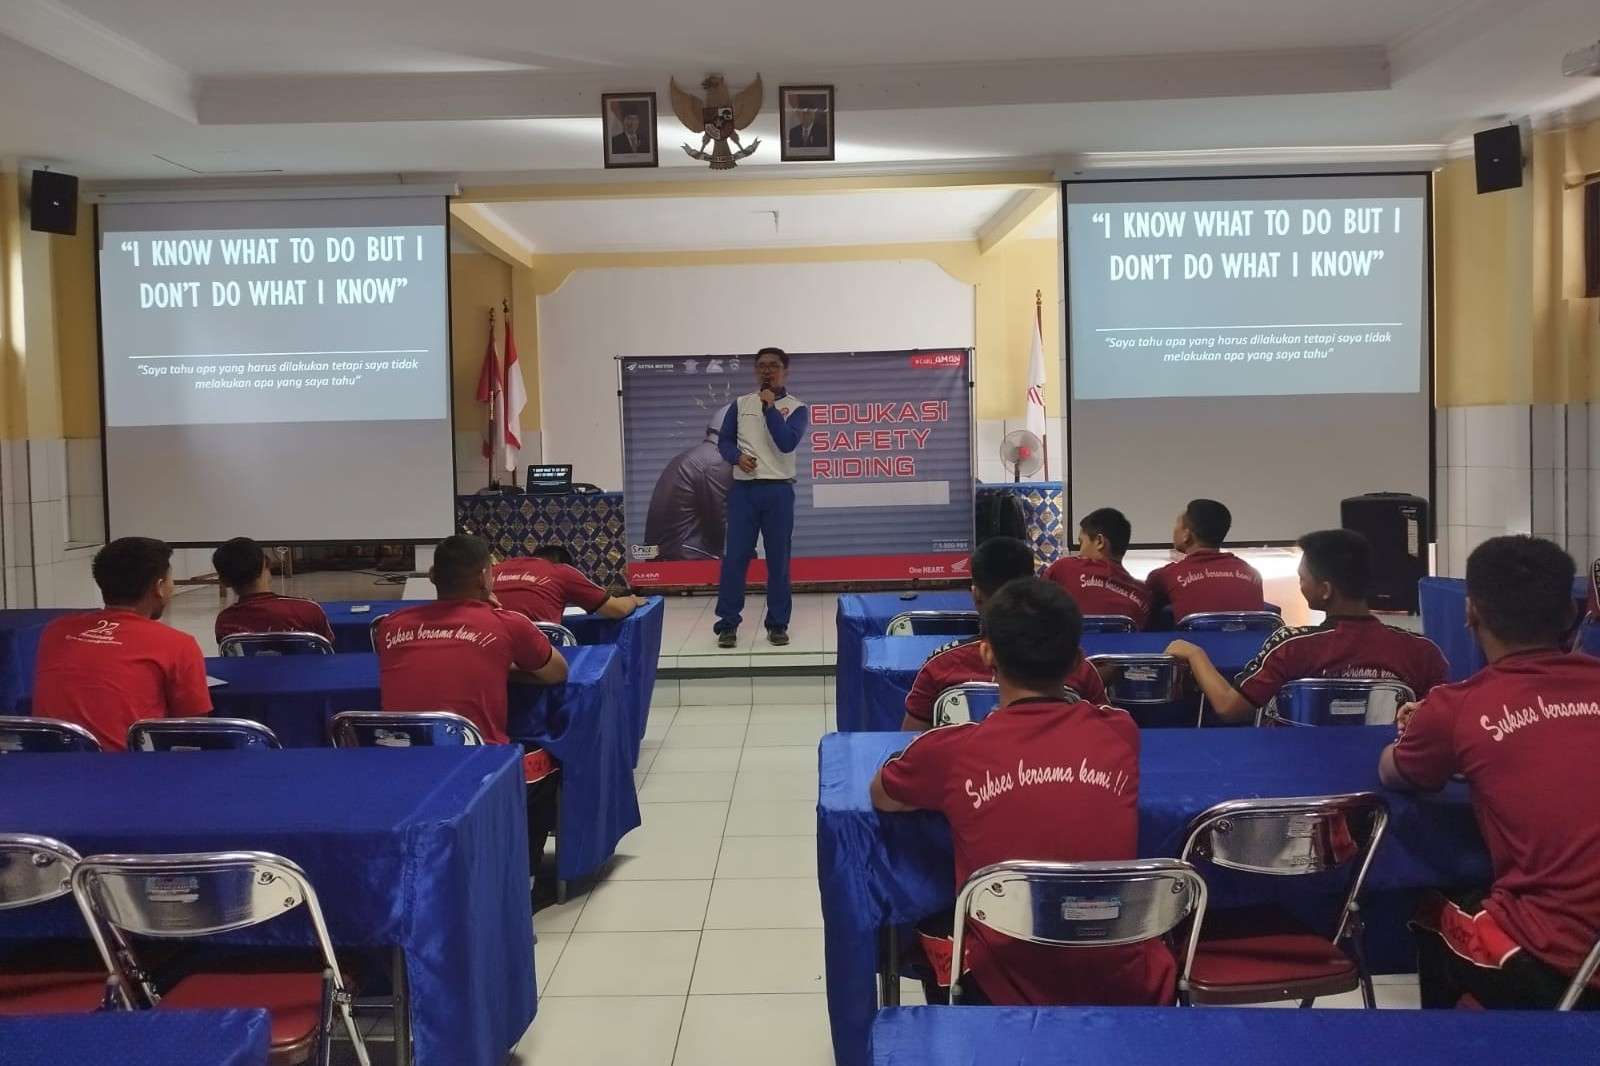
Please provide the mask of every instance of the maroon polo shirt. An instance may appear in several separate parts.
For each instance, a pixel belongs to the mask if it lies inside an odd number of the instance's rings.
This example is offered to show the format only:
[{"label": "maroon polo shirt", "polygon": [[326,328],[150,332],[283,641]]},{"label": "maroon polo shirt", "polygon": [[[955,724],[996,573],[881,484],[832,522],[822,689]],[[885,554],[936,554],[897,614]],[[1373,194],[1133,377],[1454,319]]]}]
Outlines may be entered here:
[{"label": "maroon polo shirt", "polygon": [[1214,612],[1259,611],[1264,609],[1263,583],[1260,573],[1234,554],[1214,549],[1198,549],[1151,573],[1146,581],[1156,604],[1170,603],[1174,623],[1194,613]]},{"label": "maroon polo shirt", "polygon": [[1544,962],[1568,974],[1575,972],[1600,931],[1600,792],[1595,783],[1596,766],[1600,766],[1600,659],[1553,650],[1511,654],[1462,682],[1435,688],[1420,704],[1393,752],[1396,769],[1419,789],[1441,789],[1455,773],[1464,774],[1469,783],[1475,815],[1492,859],[1495,881],[1483,907],[1515,942]]},{"label": "maroon polo shirt", "polygon": [[[982,660],[978,636],[949,643],[928,658],[918,672],[906,700],[906,714],[925,722],[933,721],[933,709],[939,695],[949,688],[971,682],[991,682],[995,680],[993,671],[985,666]],[[1104,704],[1107,700],[1102,680],[1092,664],[1082,657],[1064,680],[1064,684],[1089,703]]]},{"label": "maroon polo shirt", "polygon": [[504,607],[521,613],[536,622],[560,623],[566,606],[577,606],[588,612],[594,612],[608,600],[609,594],[573,567],[536,558],[516,558],[497,564],[494,569],[494,594]]},{"label": "maroon polo shirt", "polygon": [[1062,587],[1074,600],[1084,615],[1122,615],[1132,618],[1137,629],[1144,629],[1148,623],[1152,601],[1151,592],[1145,584],[1132,577],[1120,564],[1106,560],[1091,560],[1076,556],[1067,556],[1050,565],[1041,576]]},{"label": "maroon polo shirt", "polygon": [[1255,707],[1266,705],[1288,681],[1304,678],[1398,680],[1420,697],[1445,681],[1448,667],[1439,648],[1428,638],[1386,624],[1373,615],[1350,617],[1331,617],[1316,626],[1286,627],[1274,632],[1235,682],[1236,689]]},{"label": "maroon polo shirt", "polygon": [[[996,711],[980,723],[948,726],[921,734],[882,768],[882,786],[889,797],[908,806],[942,812],[949,821],[954,845],[954,877],[958,890],[975,870],[1002,860],[1080,861],[1133,859],[1137,856],[1139,752],[1139,730],[1124,711],[1083,701],[1023,700]],[[1082,1003],[1113,1005],[1172,1003],[1176,966],[1162,941],[1112,948],[1054,948],[1012,940],[971,923],[971,969],[988,998],[997,1005]]]},{"label": "maroon polo shirt", "polygon": [[219,642],[226,636],[245,633],[271,633],[304,632],[317,634],[332,642],[333,636],[329,622],[322,607],[314,601],[280,595],[269,591],[246,595],[220,612],[215,623],[215,635]]}]

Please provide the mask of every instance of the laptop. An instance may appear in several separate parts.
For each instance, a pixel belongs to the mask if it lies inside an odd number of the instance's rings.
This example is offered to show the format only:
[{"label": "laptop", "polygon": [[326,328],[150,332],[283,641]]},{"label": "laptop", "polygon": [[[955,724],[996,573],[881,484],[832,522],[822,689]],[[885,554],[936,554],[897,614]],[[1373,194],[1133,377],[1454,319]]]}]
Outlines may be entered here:
[{"label": "laptop", "polygon": [[570,494],[572,487],[573,466],[569,464],[549,464],[545,465],[529,465],[525,484],[526,492],[531,495],[548,496]]}]

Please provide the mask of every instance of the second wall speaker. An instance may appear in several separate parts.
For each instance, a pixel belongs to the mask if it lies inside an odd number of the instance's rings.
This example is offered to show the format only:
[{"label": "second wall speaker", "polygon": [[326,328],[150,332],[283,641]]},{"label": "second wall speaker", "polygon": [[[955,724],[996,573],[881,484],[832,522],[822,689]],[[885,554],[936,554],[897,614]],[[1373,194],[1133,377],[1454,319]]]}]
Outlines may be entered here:
[{"label": "second wall speaker", "polygon": [[32,174],[30,200],[31,228],[36,231],[66,235],[75,235],[77,230],[78,198],[78,177],[53,171],[36,170]]},{"label": "second wall speaker", "polygon": [[1477,189],[1479,194],[1520,187],[1523,183],[1523,158],[1520,129],[1516,124],[1478,132],[1474,136],[1474,155]]}]

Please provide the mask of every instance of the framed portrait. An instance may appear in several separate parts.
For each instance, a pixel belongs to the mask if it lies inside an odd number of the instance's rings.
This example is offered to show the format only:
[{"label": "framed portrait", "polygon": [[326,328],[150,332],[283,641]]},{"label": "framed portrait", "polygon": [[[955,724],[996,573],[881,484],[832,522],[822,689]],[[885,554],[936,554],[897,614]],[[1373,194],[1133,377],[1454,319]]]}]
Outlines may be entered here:
[{"label": "framed portrait", "polygon": [[657,105],[655,92],[603,93],[602,103],[604,166],[608,168],[652,168],[658,166],[657,121]]},{"label": "framed portrait", "polygon": [[779,118],[782,134],[781,161],[832,161],[835,157],[835,88],[831,85],[806,85],[802,86],[781,86],[779,90],[780,112]]}]

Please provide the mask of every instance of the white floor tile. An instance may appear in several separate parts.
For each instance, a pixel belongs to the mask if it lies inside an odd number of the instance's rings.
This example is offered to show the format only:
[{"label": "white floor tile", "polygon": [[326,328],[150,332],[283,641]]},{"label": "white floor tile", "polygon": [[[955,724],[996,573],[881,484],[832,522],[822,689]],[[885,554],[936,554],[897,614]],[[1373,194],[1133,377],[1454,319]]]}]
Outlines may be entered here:
[{"label": "white floor tile", "polygon": [[596,932],[698,930],[704,925],[712,882],[708,880],[608,881],[595,886],[576,927],[577,933]]},{"label": "white floor tile", "polygon": [[605,873],[607,880],[710,879],[714,875],[728,809],[727,803],[686,803],[641,804],[642,825],[625,836]]},{"label": "white floor tile", "polygon": [[823,928],[817,879],[813,876],[797,878],[777,877],[741,879],[720,877],[713,885],[704,924],[706,929]]},{"label": "white floor tile", "polygon": [[[691,987],[692,995],[759,993],[823,993],[823,942],[821,929],[765,929],[761,930],[708,930],[702,934]],[[562,961],[567,963],[579,935],[575,935]],[[671,934],[611,934],[618,936]],[[557,983],[563,978],[558,970]]]},{"label": "white floor tile", "polygon": [[553,1063],[602,1063],[606,1066],[671,1066],[686,1001],[684,996],[610,996],[541,999],[536,1019],[508,1062],[508,1066],[542,1066]]},{"label": "white floor tile", "polygon": [[679,1036],[674,1066],[728,1066],[732,1064],[759,1063],[763,1066],[830,1066],[834,1063],[825,999],[823,995],[719,995],[690,997]]},{"label": "white floor tile", "polygon": [[536,977],[536,988],[541,990],[547,987],[556,968],[560,957],[568,941],[570,934],[540,934],[537,943],[534,947],[534,954]]},{"label": "white floor tile", "polygon": [[731,677],[685,678],[680,681],[680,706],[723,706],[732,705],[748,707],[751,703],[751,682],[748,676]]},{"label": "white floor tile", "polygon": [[746,706],[705,706],[681,708],[675,718],[675,725],[745,725],[750,719],[750,708]]},{"label": "white floor tile", "polygon": [[758,706],[778,704],[820,704],[825,698],[824,688],[832,686],[832,678],[821,676],[757,676],[753,683],[753,702]]},{"label": "white floor tile", "polygon": [[640,802],[655,803],[726,801],[732,796],[735,774],[731,772],[669,772],[651,771],[639,793]]},{"label": "white floor tile", "polygon": [[576,932],[571,934],[545,996],[674,996],[686,993],[695,964],[700,932]]},{"label": "white floor tile", "polygon": [[675,722],[662,743],[663,749],[678,748],[740,748],[745,742],[746,724],[690,724]]},{"label": "white floor tile", "polygon": [[668,747],[656,754],[651,768],[655,772],[682,772],[737,771],[741,765],[741,749],[732,747],[720,748]]},{"label": "white floor tile", "polygon": [[804,836],[815,837],[817,825],[816,801],[812,800],[767,801],[748,799],[735,799],[730,807],[725,832],[726,836]]},{"label": "white floor tile", "polygon": [[762,771],[739,774],[734,789],[734,800],[751,800],[767,802],[808,799],[815,803],[818,796],[818,772],[813,769],[809,771]]},{"label": "white floor tile", "polygon": [[807,839],[793,836],[741,836],[724,838],[716,873],[717,878],[815,878],[817,874],[817,855],[815,847],[806,847]]},{"label": "white floor tile", "polygon": [[808,746],[814,748],[825,731],[820,716],[800,721],[764,721],[750,723],[744,743],[747,747]]},{"label": "white floor tile", "polygon": [[533,914],[534,927],[541,938],[547,933],[557,934],[570,932],[575,926],[579,916],[587,900],[587,895],[580,895],[569,899],[564,903],[547,906]]},{"label": "white floor tile", "polygon": [[818,765],[818,752],[815,745],[772,747],[747,746],[743,750],[738,766],[740,771],[769,769],[800,770],[812,769]]},{"label": "white floor tile", "polygon": [[751,723],[786,723],[810,721],[826,711],[820,703],[812,702],[799,704],[760,704],[753,707],[748,718]]}]

